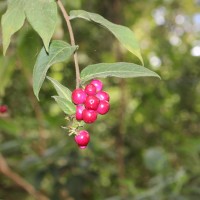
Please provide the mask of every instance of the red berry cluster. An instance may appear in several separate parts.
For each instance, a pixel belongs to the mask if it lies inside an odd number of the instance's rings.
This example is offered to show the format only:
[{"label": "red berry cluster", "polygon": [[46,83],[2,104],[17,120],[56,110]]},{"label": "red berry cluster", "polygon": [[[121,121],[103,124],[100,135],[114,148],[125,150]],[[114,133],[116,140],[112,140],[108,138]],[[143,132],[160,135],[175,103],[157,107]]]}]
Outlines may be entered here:
[{"label": "red berry cluster", "polygon": [[7,112],[8,109],[6,105],[1,105],[0,108],[0,113],[2,113],[2,114]]},{"label": "red berry cluster", "polygon": [[[110,99],[109,94],[102,90],[103,88],[103,84],[100,80],[94,79],[87,85],[86,85],[85,89],[80,89],[82,88],[75,89],[72,93],[72,100],[73,102],[76,106],[76,118],[78,121],[82,120],[86,123],[92,123],[96,121],[98,114],[104,115],[105,114],[109,111],[110,107],[109,100]],[[81,131],[75,136],[75,140],[77,144],[78,144],[80,148],[85,148],[87,145],[90,139],[89,133],[88,132],[84,130],[85,131]]]}]

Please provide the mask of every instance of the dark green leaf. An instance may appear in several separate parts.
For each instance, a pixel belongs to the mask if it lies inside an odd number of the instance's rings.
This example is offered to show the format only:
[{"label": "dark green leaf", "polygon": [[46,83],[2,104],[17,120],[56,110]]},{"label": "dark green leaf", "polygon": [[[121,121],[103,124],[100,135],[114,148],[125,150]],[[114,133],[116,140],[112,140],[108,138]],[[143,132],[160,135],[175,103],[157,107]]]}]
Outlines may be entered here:
[{"label": "dark green leaf", "polygon": [[159,75],[152,71],[142,66],[131,63],[119,62],[117,63],[102,63],[91,65],[88,66],[81,71],[81,83],[83,83],[94,78],[105,78],[111,76],[122,78],[129,78],[147,76],[152,76],[160,78]]},{"label": "dark green leaf", "polygon": [[122,43],[124,47],[134,54],[134,55],[138,57],[142,63],[143,65],[143,60],[140,52],[140,48],[138,43],[136,39],[135,38],[134,33],[127,27],[120,25],[115,24],[102,17],[102,16],[95,13],[91,13],[83,10],[74,10],[70,12],[70,17],[71,19],[78,18],[82,18],[89,21],[92,21],[106,28]]},{"label": "dark green leaf", "polygon": [[76,110],[76,109],[75,105],[71,102],[67,100],[66,99],[59,96],[53,96],[53,97],[58,104],[61,109],[68,115],[75,114]]},{"label": "dark green leaf", "polygon": [[36,64],[35,64],[33,72],[33,88],[35,96],[39,99],[38,94],[39,96],[39,92],[44,80],[47,72],[50,67],[51,66],[56,63],[65,61],[69,59],[69,58],[74,52],[77,48],[77,46],[72,46],[67,43],[63,41],[56,40],[51,42],[49,49],[49,53],[47,53],[43,47],[37,58]]},{"label": "dark green leaf", "polygon": [[52,83],[54,86],[54,87],[56,90],[59,96],[66,99],[67,100],[71,102],[71,94],[72,94],[70,90],[66,87],[61,84],[56,80],[50,77],[47,77]]}]

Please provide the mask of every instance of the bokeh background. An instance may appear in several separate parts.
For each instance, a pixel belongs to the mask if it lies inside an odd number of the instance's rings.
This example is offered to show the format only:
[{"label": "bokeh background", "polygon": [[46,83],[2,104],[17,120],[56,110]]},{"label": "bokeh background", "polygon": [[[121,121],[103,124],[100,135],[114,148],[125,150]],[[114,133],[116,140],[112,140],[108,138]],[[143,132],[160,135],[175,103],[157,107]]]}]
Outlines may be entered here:
[{"label": "bokeh background", "polygon": [[[67,10],[80,9],[98,13],[113,22],[125,25],[132,29],[139,42],[146,67],[158,73],[163,79],[149,78],[123,79],[112,78],[102,79],[104,83],[104,90],[110,93],[111,99],[111,111],[105,116],[99,117],[96,123],[85,128],[91,133],[91,141],[87,149],[81,151],[75,143],[73,137],[69,137],[66,130],[60,128],[67,124],[65,116],[51,97],[56,93],[50,82],[46,79],[40,94],[40,102],[38,102],[33,94],[32,85],[32,71],[36,57],[42,46],[41,40],[26,21],[24,26],[13,38],[5,58],[2,54],[2,38],[0,34],[0,104],[8,105],[8,113],[0,116],[0,200],[30,200],[37,199],[70,200],[200,200],[200,194],[200,68],[200,0],[150,0],[146,1],[126,0],[72,0],[62,0]],[[78,54],[81,69],[91,63],[124,61],[139,63],[136,57],[123,49],[108,31],[92,23],[77,19],[72,21],[76,42],[79,46]],[[66,64],[60,63],[52,67],[47,74],[73,90],[75,87],[75,76],[73,59]],[[60,15],[54,38],[69,41],[69,36],[63,19]],[[0,17],[6,11],[7,0],[0,0]]]}]

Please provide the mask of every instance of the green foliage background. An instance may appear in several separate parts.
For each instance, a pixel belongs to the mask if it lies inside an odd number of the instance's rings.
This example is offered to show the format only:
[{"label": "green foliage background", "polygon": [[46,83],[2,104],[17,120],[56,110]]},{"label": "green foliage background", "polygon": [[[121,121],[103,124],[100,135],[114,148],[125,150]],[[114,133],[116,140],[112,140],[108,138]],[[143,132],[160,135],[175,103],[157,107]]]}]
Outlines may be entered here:
[{"label": "green foliage background", "polygon": [[[37,101],[32,89],[32,70],[38,53],[42,46],[42,42],[38,35],[31,29],[28,22],[13,38],[5,58],[1,47],[0,52],[0,98],[1,104],[7,104],[10,115],[0,118],[0,152],[6,159],[11,169],[51,199],[82,200],[123,200],[198,200],[200,196],[200,126],[199,122],[200,118],[200,72],[199,68],[200,58],[200,1],[158,0],[151,1],[115,0],[92,0],[88,1],[74,0],[63,0],[68,11],[75,9],[82,9],[100,14],[109,20],[127,26],[133,30],[141,46],[141,50],[146,67],[156,72],[162,77],[161,81],[154,78],[121,79],[115,78],[102,79],[105,85],[104,89],[110,93],[111,99],[111,111],[106,116],[100,117],[96,123],[87,127],[91,135],[91,141],[89,147],[83,151],[79,150],[74,141],[61,126],[66,125],[65,116],[52,98],[56,93],[53,87],[49,81],[45,81],[40,94],[40,102]],[[78,52],[81,68],[85,66],[99,62],[110,62],[121,61],[140,62],[134,56],[122,48],[109,32],[91,23],[77,19],[72,22],[75,34],[76,42],[79,46]],[[26,200],[35,199],[7,177],[0,173],[0,199],[7,200],[25,199]],[[75,86],[75,76],[73,60],[72,59],[66,64],[55,64],[47,74],[73,90]],[[53,38],[69,41],[68,32],[65,24],[60,16]],[[0,17],[5,11],[7,2],[3,0],[0,4]]]}]

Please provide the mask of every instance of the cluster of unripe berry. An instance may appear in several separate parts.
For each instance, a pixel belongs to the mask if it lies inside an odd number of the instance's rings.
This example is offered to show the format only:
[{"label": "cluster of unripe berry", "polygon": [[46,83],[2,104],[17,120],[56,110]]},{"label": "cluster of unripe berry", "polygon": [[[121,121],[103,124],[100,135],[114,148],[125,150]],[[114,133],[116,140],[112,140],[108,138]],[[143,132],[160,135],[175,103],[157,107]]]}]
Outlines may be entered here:
[{"label": "cluster of unripe berry", "polygon": [[[80,89],[82,88],[75,89],[72,93],[72,100],[73,102],[76,106],[76,120],[80,121],[82,120],[86,123],[92,123],[96,121],[98,114],[102,115],[106,114],[109,110],[110,109],[109,98],[110,100],[109,94],[102,90],[103,88],[103,84],[100,80],[94,79],[87,85],[86,85],[85,89]],[[78,144],[80,148],[85,148],[89,142],[90,138],[89,134],[86,130],[81,130],[77,135],[76,133],[75,140],[77,144]]]}]

